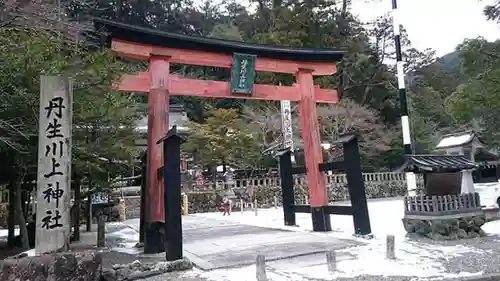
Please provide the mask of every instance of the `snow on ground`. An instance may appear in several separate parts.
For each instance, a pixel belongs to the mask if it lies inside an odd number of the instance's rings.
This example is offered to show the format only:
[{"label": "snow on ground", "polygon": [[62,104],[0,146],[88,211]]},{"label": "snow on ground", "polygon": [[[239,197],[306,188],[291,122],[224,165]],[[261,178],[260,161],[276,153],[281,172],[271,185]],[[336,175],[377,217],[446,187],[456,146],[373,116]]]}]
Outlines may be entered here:
[{"label": "snow on ground", "polygon": [[[469,253],[480,253],[481,250],[463,245],[443,246],[412,241],[407,238],[401,220],[403,216],[403,199],[382,199],[370,200],[368,205],[374,239],[368,240],[353,237],[353,224],[351,216],[331,215],[332,233],[313,233],[317,235],[330,235],[337,238],[357,239],[367,244],[365,245],[336,251],[338,258],[337,266],[339,272],[334,275],[340,277],[352,277],[363,275],[401,276],[432,277],[459,277],[473,275],[479,275],[483,272],[462,272],[458,274],[448,274],[440,261],[455,257],[459,257]],[[231,216],[224,216],[220,213],[210,213],[194,214],[196,216],[241,223],[251,225],[274,228],[286,229],[294,231],[312,231],[310,214],[297,214],[297,223],[300,227],[287,227],[283,225],[283,211],[279,209],[259,209],[257,214],[252,210],[231,213]],[[303,281],[305,275],[310,278],[332,279],[332,275],[328,272],[324,257],[318,257],[317,265],[312,265],[301,267],[291,261],[287,264],[281,263],[275,267],[272,261],[269,265],[277,269],[275,273],[282,277],[286,275],[285,279],[273,278],[271,272],[270,280],[293,280],[294,276]],[[237,276],[248,276],[249,280],[255,280],[255,266],[241,268],[203,273],[203,277],[216,280],[233,280]],[[388,234],[394,235],[396,242],[396,260],[389,260],[385,258],[386,244],[386,238]],[[486,224],[484,230],[491,234],[500,234],[500,221]],[[344,256],[352,256],[356,258],[341,258]]]},{"label": "snow on ground", "polygon": [[135,247],[139,241],[139,219],[132,219],[124,222],[113,222],[107,223],[106,228],[107,236],[107,240],[115,240],[119,247],[113,247],[112,250],[129,254],[137,254],[142,252],[142,249]]},{"label": "snow on ground", "polygon": [[[354,277],[362,275],[385,276],[412,276],[422,278],[455,278],[483,274],[480,270],[469,272],[461,269],[454,274],[448,273],[443,262],[473,254],[491,254],[492,250],[473,247],[465,243],[456,245],[420,242],[407,238],[401,220],[404,214],[402,198],[370,199],[368,205],[372,231],[374,238],[369,240],[353,237],[354,230],[352,216],[331,215],[332,232],[326,233],[313,233],[310,214],[296,214],[298,227],[288,227],[283,225],[283,213],[281,208],[259,209],[256,214],[254,210],[247,210],[243,212],[234,212],[229,216],[222,216],[221,212],[193,214],[192,216],[202,217],[242,224],[296,231],[307,231],[314,235],[326,235],[338,238],[360,240],[364,245],[336,251],[337,259],[337,271],[333,275],[328,272],[324,254],[270,262],[266,263],[268,270],[268,279],[272,281],[285,281],[304,280],[310,278],[330,280],[334,277]],[[255,281],[255,265],[246,267],[205,272],[195,270],[189,274],[212,280],[224,280]],[[127,243],[137,242],[137,231],[134,237],[132,228],[138,231],[139,220],[135,219],[125,222],[131,229],[119,232]],[[480,194],[487,192],[489,196],[480,195],[489,201],[496,202],[500,184],[492,189],[492,184],[478,185]],[[396,260],[386,260],[386,238],[389,234],[395,236],[396,246]],[[486,223],[483,228],[489,235],[500,237],[500,221]],[[486,206],[490,204],[482,200]]]},{"label": "snow on ground", "polygon": [[36,256],[36,250],[34,249],[30,249],[30,250],[23,252],[27,254],[27,256]]},{"label": "snow on ground", "polygon": [[[6,240],[8,236],[8,229],[0,229],[0,240]],[[16,228],[14,229],[15,235],[19,235],[19,228]]]}]

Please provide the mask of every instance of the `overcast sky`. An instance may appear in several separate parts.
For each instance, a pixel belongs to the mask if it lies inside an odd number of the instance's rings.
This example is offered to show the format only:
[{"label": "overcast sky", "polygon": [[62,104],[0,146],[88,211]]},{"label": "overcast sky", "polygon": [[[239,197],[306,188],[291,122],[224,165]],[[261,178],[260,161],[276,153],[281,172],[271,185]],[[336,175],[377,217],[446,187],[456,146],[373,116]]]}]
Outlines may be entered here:
[{"label": "overcast sky", "polygon": [[[482,36],[489,40],[494,40],[500,38],[500,24],[487,21],[482,14],[482,10],[488,0],[481,1],[477,0],[398,0],[398,8],[401,18],[401,22],[407,30],[413,46],[418,49],[432,48],[436,50],[438,55],[443,55],[453,51],[457,44],[461,43],[465,38],[474,38]],[[370,3],[363,0],[353,0],[353,13],[357,15],[364,21],[370,20],[384,14],[391,10],[391,0],[376,0]]]},{"label": "overcast sky", "polygon": [[[485,5],[492,0],[398,0],[398,5],[401,16],[401,22],[408,31],[413,47],[418,49],[433,48],[439,56],[446,54],[453,51],[457,44],[461,43],[465,38],[475,38],[480,35],[490,40],[494,40],[500,38],[500,25],[493,22],[488,22],[482,14],[482,10]],[[390,11],[391,9],[391,0],[353,0],[353,13],[359,16],[362,21],[369,21]],[[248,5],[249,0],[240,0],[242,4]],[[195,2],[201,3],[205,0],[195,0]],[[211,0],[215,2],[220,2],[220,0]]]}]

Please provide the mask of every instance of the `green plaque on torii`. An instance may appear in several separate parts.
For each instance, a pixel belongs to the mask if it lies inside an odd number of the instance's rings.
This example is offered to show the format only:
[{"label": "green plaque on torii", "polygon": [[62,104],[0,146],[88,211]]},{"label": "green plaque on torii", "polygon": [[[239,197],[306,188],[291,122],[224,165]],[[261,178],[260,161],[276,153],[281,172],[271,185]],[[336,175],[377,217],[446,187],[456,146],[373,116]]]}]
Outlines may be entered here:
[{"label": "green plaque on torii", "polygon": [[238,94],[246,94],[250,95],[252,94],[255,76],[256,70],[256,55],[243,54],[239,53],[233,53],[233,60],[231,76],[231,92]]}]

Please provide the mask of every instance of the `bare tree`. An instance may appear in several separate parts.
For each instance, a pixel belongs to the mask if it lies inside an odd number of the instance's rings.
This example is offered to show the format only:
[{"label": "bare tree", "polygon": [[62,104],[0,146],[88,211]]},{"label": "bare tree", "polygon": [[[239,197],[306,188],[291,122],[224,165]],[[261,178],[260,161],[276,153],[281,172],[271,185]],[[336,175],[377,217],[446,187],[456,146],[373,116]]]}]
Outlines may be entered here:
[{"label": "bare tree", "polygon": [[258,137],[260,142],[262,146],[266,148],[282,140],[281,125],[281,117],[280,110],[274,103],[266,102],[262,106],[256,107],[245,105],[243,108],[243,115],[245,119],[249,121],[250,125],[254,127],[252,131],[258,132]]},{"label": "bare tree", "polygon": [[[355,132],[359,134],[362,139],[360,146],[361,153],[371,156],[379,154],[379,153],[390,149],[390,144],[394,135],[381,121],[377,112],[365,106],[360,105],[351,100],[345,98],[338,104],[334,104],[318,107],[318,115],[321,133],[324,140],[332,143],[338,139],[341,134],[349,132]],[[329,156],[333,159],[341,158],[342,152],[341,148],[332,147],[333,149],[328,150]]]},{"label": "bare tree", "polygon": [[80,34],[85,31],[93,31],[93,27],[90,22],[80,21],[75,21],[70,18],[65,11],[65,7],[61,3],[61,1],[45,0],[8,0],[0,5],[0,28],[11,27],[20,27],[38,30],[38,31],[53,32],[59,34],[61,39],[73,43],[81,40]]},{"label": "bare tree", "polygon": [[[338,104],[318,106],[318,119],[320,127],[320,132],[323,142],[333,143],[338,139],[341,134],[354,131],[360,135],[363,141],[360,144],[361,153],[368,156],[373,156],[390,149],[390,144],[396,134],[390,130],[386,128],[376,111],[365,106],[361,105],[349,99],[345,98]],[[263,106],[258,107],[246,106],[243,109],[243,115],[249,122],[250,126],[254,126],[253,131],[257,133],[262,147],[267,148],[278,145],[282,142],[281,117],[280,110],[276,104],[272,103],[267,103]],[[292,117],[294,144],[297,148],[303,146],[300,130],[299,118],[297,118],[297,106],[292,106]],[[342,157],[342,149],[336,149],[328,150],[329,157],[333,159],[338,159]]]},{"label": "bare tree", "polygon": [[[259,141],[264,150],[267,149],[280,148],[283,141],[282,119],[281,110],[276,103],[268,102],[259,107],[245,106],[243,108],[243,115],[245,119],[249,121],[250,126],[254,127],[253,131],[258,132]],[[302,143],[302,140],[300,136],[300,127],[299,120],[297,117],[297,105],[292,104],[291,108],[292,122],[293,142],[295,147],[301,147]]]},{"label": "bare tree", "polygon": [[16,136],[21,136],[27,138],[27,136],[22,132],[23,128],[22,120],[20,122],[19,118],[10,118],[12,119],[8,119],[4,120],[0,119],[0,143],[3,143],[12,148],[17,150],[18,146],[14,140]]}]

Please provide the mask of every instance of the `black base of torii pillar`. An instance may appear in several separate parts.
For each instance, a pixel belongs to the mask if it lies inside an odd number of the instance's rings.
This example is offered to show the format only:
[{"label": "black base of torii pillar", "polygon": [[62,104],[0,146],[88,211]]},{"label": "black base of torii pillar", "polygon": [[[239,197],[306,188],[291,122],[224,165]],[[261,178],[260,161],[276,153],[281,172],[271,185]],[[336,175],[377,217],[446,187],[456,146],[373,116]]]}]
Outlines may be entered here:
[{"label": "black base of torii pillar", "polygon": [[293,174],[304,174],[307,172],[304,166],[292,167],[291,156],[292,152],[287,148],[280,150],[276,155],[279,159],[284,218],[284,224],[288,226],[296,225],[296,213],[311,213],[312,223],[314,231],[331,231],[330,214],[343,215],[350,215],[353,219],[354,230],[356,235],[366,235],[371,233],[371,227],[363,178],[361,168],[360,155],[357,135],[353,133],[347,133],[340,136],[336,143],[341,143],[343,147],[344,160],[324,163],[319,163],[319,170],[323,172],[328,171],[342,171],[346,173],[349,195],[352,206],[332,205],[328,205],[318,211],[308,205],[301,205],[295,204]]},{"label": "black base of torii pillar", "polygon": [[[292,174],[293,168],[291,157],[292,153],[290,148],[286,148],[279,151],[274,157],[279,157],[279,165],[282,194],[282,201],[284,217],[284,224],[287,226],[296,226],[296,217],[294,207],[295,203],[294,194],[294,189],[293,178]],[[291,176],[284,176],[289,174]]]},{"label": "black base of torii pillar", "polygon": [[157,144],[163,143],[164,164],[163,168],[164,190],[164,197],[165,241],[166,261],[172,261],[184,258],[183,257],[182,221],[181,206],[181,173],[180,169],[181,165],[180,146],[184,140],[178,135],[176,126],[174,126],[169,131],[165,137],[157,141]]}]

